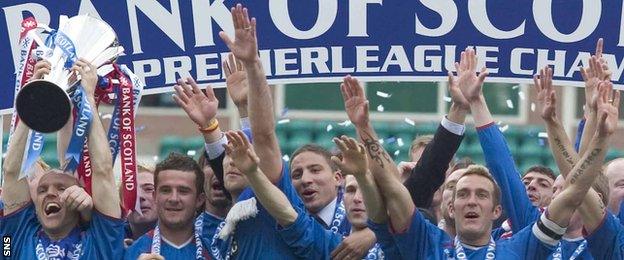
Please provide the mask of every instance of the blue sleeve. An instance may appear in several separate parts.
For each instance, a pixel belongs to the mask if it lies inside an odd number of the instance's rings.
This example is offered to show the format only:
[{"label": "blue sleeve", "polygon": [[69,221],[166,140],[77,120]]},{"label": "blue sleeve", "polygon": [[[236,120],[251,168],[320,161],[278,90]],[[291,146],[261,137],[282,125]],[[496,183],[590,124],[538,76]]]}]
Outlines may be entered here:
[{"label": "blue sleeve", "polygon": [[21,254],[32,254],[33,259],[34,257],[36,234],[40,227],[40,225],[37,219],[34,205],[32,202],[22,208],[8,215],[0,217],[0,235],[5,236],[10,236],[12,240],[13,257],[17,259],[28,258],[28,257]]},{"label": "blue sleeve", "polygon": [[[149,253],[151,250],[151,239],[147,235],[143,235],[132,244],[132,245],[127,248],[124,254],[123,259],[126,260],[135,260],[143,253]],[[112,259],[122,259],[120,258],[109,258]],[[101,259],[105,259],[107,258],[103,258]]]},{"label": "blue sleeve", "polygon": [[282,228],[278,227],[278,232],[280,236],[292,250],[292,252],[297,256],[306,259],[329,259],[331,253],[339,244],[342,240],[341,235],[336,234],[329,230],[327,230],[305,212],[297,212],[300,213],[294,223],[287,227]]},{"label": "blue sleeve", "polygon": [[538,208],[534,207],[531,203],[526,192],[524,185],[520,179],[520,175],[515,166],[515,163],[507,145],[504,136],[496,124],[492,123],[491,124],[481,127],[477,131],[486,162],[487,166],[500,188],[502,197],[501,200],[503,208],[511,220],[512,231],[515,233],[521,230],[537,220],[541,214]]},{"label": "blue sleeve", "polygon": [[491,233],[491,235],[494,240],[497,240],[501,238],[501,237],[505,232],[505,231],[502,227],[498,227],[500,228],[493,229]]},{"label": "blue sleeve", "polygon": [[450,245],[451,242],[447,234],[436,226],[428,222],[418,210],[414,210],[411,223],[406,231],[394,232],[393,237],[399,251],[399,254],[405,259],[429,259],[434,256],[438,256],[442,252],[445,245]]},{"label": "blue sleeve", "polygon": [[[297,193],[292,183],[289,172],[288,163],[282,160],[282,172],[279,181],[275,184],[286,196],[295,210],[298,211],[305,209],[303,202]],[[250,186],[245,188],[239,197],[237,201],[242,201],[250,198],[255,196],[255,194]]]},{"label": "blue sleeve", "polygon": [[[543,242],[536,237],[532,230],[533,226],[534,225],[530,225],[516,233],[510,238],[507,240],[505,240],[501,243],[506,243],[505,246],[509,246],[510,253],[520,256],[520,259],[548,259],[556,248],[556,246],[550,245]],[[507,259],[503,257],[502,259]]]},{"label": "blue sleeve", "polygon": [[591,234],[585,236],[588,243],[588,247],[592,255],[596,259],[624,259],[624,228],[616,218],[611,214],[607,213],[601,225]]},{"label": "blue sleeve", "polygon": [[85,238],[86,240],[85,247],[87,247],[85,253],[91,252],[91,255],[86,255],[87,259],[121,259],[123,255],[124,244],[123,242],[125,234],[124,225],[124,220],[110,217],[104,215],[99,212],[94,210],[92,215],[92,219],[89,223]]},{"label": "blue sleeve", "polygon": [[375,234],[377,242],[380,245],[386,259],[402,259],[397,246],[393,238],[387,223],[383,224],[379,224],[372,222],[369,218],[368,222],[368,226]]},{"label": "blue sleeve", "polygon": [[574,146],[576,152],[578,152],[580,148],[582,137],[586,120],[583,118],[579,123],[577,131],[577,133]]}]

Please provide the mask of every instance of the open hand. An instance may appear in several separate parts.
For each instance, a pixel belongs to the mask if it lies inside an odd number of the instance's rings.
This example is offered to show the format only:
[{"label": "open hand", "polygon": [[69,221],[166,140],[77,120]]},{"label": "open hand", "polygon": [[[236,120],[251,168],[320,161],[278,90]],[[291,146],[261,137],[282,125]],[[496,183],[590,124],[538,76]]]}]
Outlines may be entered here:
[{"label": "open hand", "polygon": [[234,59],[234,55],[230,53],[227,60],[223,62],[223,67],[225,71],[226,81],[226,86],[230,97],[235,105],[240,109],[247,109],[248,87],[247,74],[245,70],[240,61]]},{"label": "open hand", "polygon": [[226,134],[229,143],[224,146],[226,150],[227,155],[231,157],[235,167],[239,169],[242,173],[246,175],[255,173],[258,169],[259,158],[255,153],[250,143],[243,132],[239,130],[240,131],[228,131]]},{"label": "open hand", "polygon": [[597,131],[597,135],[601,137],[607,137],[611,135],[615,132],[619,118],[620,95],[620,91],[613,91],[613,84],[609,81],[602,81],[599,85],[598,89],[599,95],[597,102],[598,122]]},{"label": "open hand", "polygon": [[343,135],[339,138],[334,138],[333,140],[342,153],[342,161],[336,156],[332,156],[332,161],[341,169],[342,173],[346,175],[350,175],[359,176],[365,174],[368,170],[368,159],[367,155],[366,150],[363,145],[359,143],[354,139]]},{"label": "open hand", "polygon": [[554,88],[552,84],[553,71],[550,67],[546,67],[540,70],[540,74],[534,76],[534,85],[536,89],[537,93],[537,101],[542,109],[540,116],[545,120],[552,120],[556,119],[556,94]]},{"label": "open hand", "polygon": [[189,118],[193,121],[200,127],[204,128],[209,126],[212,119],[216,117],[219,102],[216,97],[213,90],[210,86],[207,87],[205,92],[199,89],[195,81],[190,77],[185,80],[182,79],[178,79],[178,84],[174,86],[176,94],[173,95],[174,101],[185,111]]},{"label": "open hand", "polygon": [[241,4],[237,4],[236,7],[231,8],[232,17],[235,30],[235,38],[233,42],[225,32],[221,31],[219,35],[237,59],[241,60],[244,63],[250,63],[255,62],[258,58],[258,48],[256,30],[256,19],[252,18],[250,21],[247,8],[243,8]]},{"label": "open hand", "polygon": [[[483,98],[482,88],[484,81],[488,74],[487,70],[484,66],[478,75],[477,74],[476,69],[478,62],[475,51],[473,48],[468,48],[461,53],[460,62],[454,64],[457,72],[457,78],[451,77],[452,73],[449,73],[449,85],[453,101],[457,100],[460,104],[465,106],[465,103],[479,101]],[[463,97],[459,95],[463,95]]]},{"label": "open hand", "polygon": [[356,78],[349,76],[344,77],[343,82],[340,87],[345,107],[345,110],[351,122],[357,127],[361,127],[366,126],[369,122],[369,102],[366,97],[363,89],[361,85]]}]

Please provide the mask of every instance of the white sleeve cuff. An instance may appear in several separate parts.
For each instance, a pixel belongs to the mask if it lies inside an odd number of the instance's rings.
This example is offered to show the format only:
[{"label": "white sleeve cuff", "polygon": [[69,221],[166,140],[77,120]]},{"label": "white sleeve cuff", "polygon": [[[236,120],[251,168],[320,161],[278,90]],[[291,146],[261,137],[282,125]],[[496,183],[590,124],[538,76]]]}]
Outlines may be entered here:
[{"label": "white sleeve cuff", "polygon": [[225,152],[225,147],[224,149],[223,144],[227,144],[227,139],[224,133],[222,136],[218,141],[210,143],[205,143],[205,147],[207,154],[209,160],[215,159]]},{"label": "white sleeve cuff", "polygon": [[459,135],[459,136],[464,135],[465,130],[465,126],[463,124],[459,124],[451,121],[445,116],[442,120],[441,124],[445,129],[454,134]]},{"label": "white sleeve cuff", "polygon": [[248,117],[243,117],[245,118],[240,118],[240,121],[241,129],[247,129],[245,128],[250,129],[251,127],[250,122]]}]

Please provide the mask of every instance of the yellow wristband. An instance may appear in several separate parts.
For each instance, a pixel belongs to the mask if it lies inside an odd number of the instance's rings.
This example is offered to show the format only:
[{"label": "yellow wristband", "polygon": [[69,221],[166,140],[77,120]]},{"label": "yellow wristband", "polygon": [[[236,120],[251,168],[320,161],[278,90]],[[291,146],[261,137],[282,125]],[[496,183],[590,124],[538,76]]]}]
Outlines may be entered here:
[{"label": "yellow wristband", "polygon": [[215,118],[216,119],[212,119],[211,122],[208,127],[203,128],[200,126],[198,126],[198,130],[203,133],[209,133],[215,131],[219,126],[218,120]]}]

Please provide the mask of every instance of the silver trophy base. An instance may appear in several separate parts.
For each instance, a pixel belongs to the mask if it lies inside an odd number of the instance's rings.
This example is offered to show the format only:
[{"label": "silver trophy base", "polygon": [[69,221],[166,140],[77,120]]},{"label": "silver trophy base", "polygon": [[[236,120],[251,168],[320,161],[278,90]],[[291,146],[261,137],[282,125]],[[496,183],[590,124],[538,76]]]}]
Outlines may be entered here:
[{"label": "silver trophy base", "polygon": [[23,86],[18,94],[16,101],[15,108],[20,119],[24,123],[30,128],[38,132],[45,133],[51,133],[59,130],[69,121],[71,110],[71,106],[69,97],[65,91],[53,82],[42,80],[34,80]]}]

